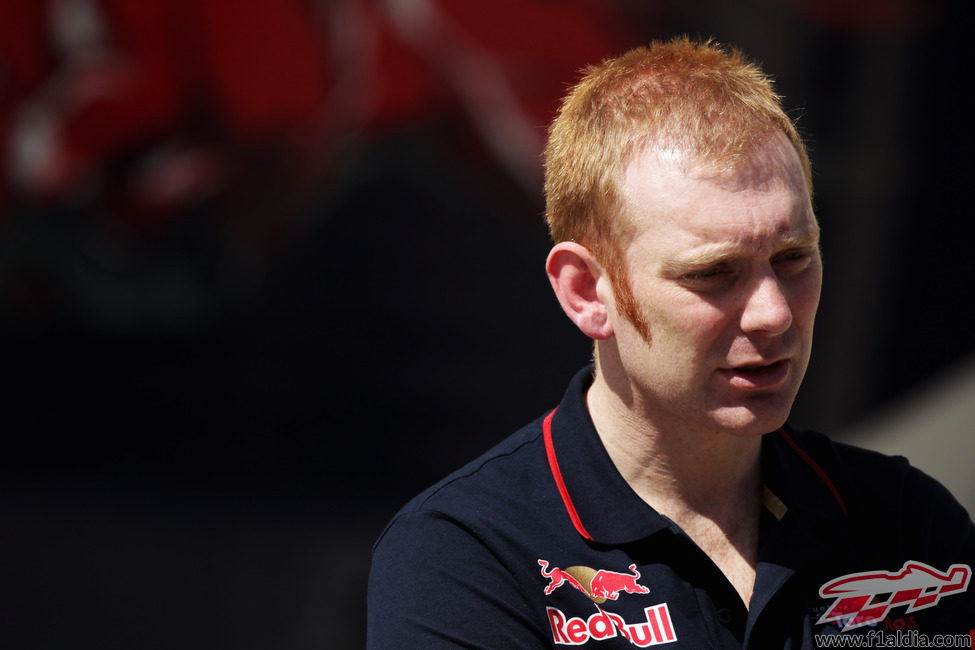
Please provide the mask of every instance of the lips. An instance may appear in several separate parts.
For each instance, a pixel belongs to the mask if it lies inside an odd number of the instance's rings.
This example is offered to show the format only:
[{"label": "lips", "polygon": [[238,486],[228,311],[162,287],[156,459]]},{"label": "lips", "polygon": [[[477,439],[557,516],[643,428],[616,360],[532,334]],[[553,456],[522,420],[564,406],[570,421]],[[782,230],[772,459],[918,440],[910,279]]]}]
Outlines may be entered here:
[{"label": "lips", "polygon": [[786,358],[769,364],[742,365],[730,368],[723,368],[718,371],[731,385],[739,389],[752,391],[757,390],[765,390],[778,387],[786,380],[789,372],[789,362]]}]

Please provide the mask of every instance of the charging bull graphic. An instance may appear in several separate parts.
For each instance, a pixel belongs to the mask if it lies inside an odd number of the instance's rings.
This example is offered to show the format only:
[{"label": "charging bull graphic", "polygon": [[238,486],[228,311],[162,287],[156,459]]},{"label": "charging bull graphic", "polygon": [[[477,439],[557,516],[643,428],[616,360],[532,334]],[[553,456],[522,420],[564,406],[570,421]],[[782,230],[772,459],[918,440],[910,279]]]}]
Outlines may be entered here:
[{"label": "charging bull graphic", "polygon": [[628,568],[631,573],[619,573],[603,569],[597,570],[584,566],[571,566],[564,570],[557,567],[549,570],[549,564],[546,560],[538,559],[542,575],[551,581],[545,589],[545,594],[550,594],[556,589],[567,583],[584,593],[592,600],[598,604],[602,604],[608,600],[616,600],[620,593],[647,594],[650,590],[636,581],[642,576],[633,563]]},{"label": "charging bull graphic", "polygon": [[631,564],[628,568],[631,573],[627,574],[603,570],[597,571],[590,581],[590,594],[592,598],[600,598],[616,600],[620,592],[636,594],[644,594],[649,593],[649,588],[639,584],[636,580],[642,577],[635,564]]},{"label": "charging bull graphic", "polygon": [[816,625],[832,622],[844,622],[843,631],[882,621],[892,608],[907,605],[906,614],[937,605],[941,597],[966,592],[971,576],[970,565],[957,564],[950,566],[947,572],[943,573],[926,564],[915,561],[907,561],[899,572],[872,571],[845,575],[823,584],[818,593],[823,598],[837,598],[835,602],[818,621]]}]

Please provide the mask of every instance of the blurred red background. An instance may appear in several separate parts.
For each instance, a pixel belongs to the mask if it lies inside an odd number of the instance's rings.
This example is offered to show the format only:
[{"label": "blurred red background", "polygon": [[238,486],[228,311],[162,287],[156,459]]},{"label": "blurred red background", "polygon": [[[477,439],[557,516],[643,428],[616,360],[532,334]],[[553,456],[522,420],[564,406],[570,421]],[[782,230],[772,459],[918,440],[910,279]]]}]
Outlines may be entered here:
[{"label": "blurred red background", "polygon": [[6,583],[16,647],[358,647],[369,546],[383,523],[407,497],[557,402],[567,378],[588,359],[589,346],[560,313],[541,270],[548,243],[542,221],[540,149],[559,98],[582,66],[652,39],[686,31],[738,45],[771,72],[811,146],[827,271],[814,362],[795,413],[798,424],[837,431],[892,403],[971,353],[975,314],[966,294],[973,227],[965,190],[972,176],[969,91],[964,56],[969,12],[962,2],[794,0],[780,3],[506,0],[472,4],[441,0],[0,0],[0,324],[11,387],[5,392],[7,448],[3,456]]}]

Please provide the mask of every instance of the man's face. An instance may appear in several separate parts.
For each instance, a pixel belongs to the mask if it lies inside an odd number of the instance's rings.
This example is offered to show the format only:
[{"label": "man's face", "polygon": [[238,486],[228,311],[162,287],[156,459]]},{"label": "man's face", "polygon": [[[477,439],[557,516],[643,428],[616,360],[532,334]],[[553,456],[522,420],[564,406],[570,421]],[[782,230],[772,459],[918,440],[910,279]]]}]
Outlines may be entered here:
[{"label": "man's face", "polygon": [[808,363],[822,277],[818,228],[797,155],[784,136],[774,135],[746,162],[733,171],[718,173],[669,153],[650,150],[636,157],[627,168],[622,183],[625,210],[634,234],[625,247],[624,257],[637,313],[628,316],[614,313],[614,333],[629,390],[650,419],[663,427],[704,427],[740,435],[761,434],[778,428],[786,420]]}]

